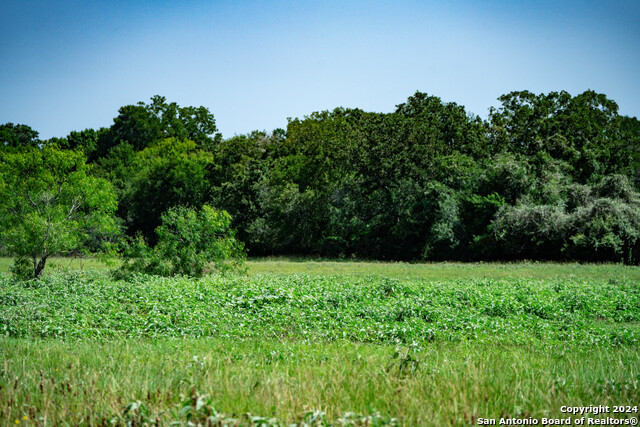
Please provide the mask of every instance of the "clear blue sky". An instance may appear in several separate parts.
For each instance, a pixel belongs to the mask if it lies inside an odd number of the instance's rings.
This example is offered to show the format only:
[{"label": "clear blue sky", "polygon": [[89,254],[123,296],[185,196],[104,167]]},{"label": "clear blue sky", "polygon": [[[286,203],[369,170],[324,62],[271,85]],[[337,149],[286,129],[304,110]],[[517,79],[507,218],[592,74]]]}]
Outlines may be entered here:
[{"label": "clear blue sky", "polygon": [[320,1],[60,1],[3,1],[0,7],[0,122],[24,123],[39,131],[42,138],[67,135],[69,131],[110,125],[120,106],[147,100],[157,93],[178,104],[209,107],[223,136],[287,126],[287,119],[341,106],[388,113],[417,90],[466,106],[469,111],[486,118],[489,106],[498,106],[497,97],[513,90],[530,90],[538,93],[564,89],[574,95],[591,88],[618,102],[622,114],[640,117],[640,0],[627,1]]}]

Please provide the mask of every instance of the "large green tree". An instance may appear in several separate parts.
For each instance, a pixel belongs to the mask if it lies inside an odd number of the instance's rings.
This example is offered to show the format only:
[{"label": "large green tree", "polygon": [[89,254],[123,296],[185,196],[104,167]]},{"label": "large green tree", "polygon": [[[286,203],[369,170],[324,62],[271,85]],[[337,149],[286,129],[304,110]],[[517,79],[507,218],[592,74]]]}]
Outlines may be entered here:
[{"label": "large green tree", "polygon": [[37,131],[26,125],[20,124],[7,123],[0,125],[0,149],[15,148],[19,148],[31,146],[37,146],[40,142]]},{"label": "large green tree", "polygon": [[108,181],[91,176],[84,156],[81,152],[61,150],[49,146],[41,148],[34,147],[15,152],[0,152],[0,236],[6,248],[16,256],[29,259],[33,267],[33,277],[40,277],[50,256],[77,248],[85,238],[103,233],[116,233],[116,228],[113,214],[116,208],[116,199]]},{"label": "large green tree", "polygon": [[491,134],[494,146],[512,152],[529,156],[533,163],[545,163],[544,155],[548,155],[555,159],[564,161],[573,168],[572,175],[578,182],[597,182],[605,175],[615,173],[629,174],[633,167],[633,160],[637,158],[637,139],[635,145],[624,134],[625,127],[622,118],[618,113],[618,105],[604,95],[589,90],[575,97],[564,91],[545,94],[535,94],[528,91],[514,92],[501,96],[502,107],[490,111]]},{"label": "large green tree", "polygon": [[217,131],[214,117],[206,107],[181,107],[175,102],[168,103],[165,97],[157,95],[152,97],[150,103],[139,102],[135,105],[127,105],[120,108],[112,126],[98,136],[96,153],[98,157],[105,156],[114,147],[122,143],[128,143],[137,151],[141,151],[161,139],[174,138],[181,140],[189,139],[204,148],[211,149],[221,141],[221,136]]},{"label": "large green tree", "polygon": [[209,176],[213,168],[213,159],[212,154],[199,148],[194,141],[169,138],[157,142],[139,153],[132,159],[133,171],[122,194],[120,213],[125,220],[130,235],[140,232],[154,245],[156,237],[154,231],[160,224],[161,215],[173,206],[200,207],[210,199]]}]

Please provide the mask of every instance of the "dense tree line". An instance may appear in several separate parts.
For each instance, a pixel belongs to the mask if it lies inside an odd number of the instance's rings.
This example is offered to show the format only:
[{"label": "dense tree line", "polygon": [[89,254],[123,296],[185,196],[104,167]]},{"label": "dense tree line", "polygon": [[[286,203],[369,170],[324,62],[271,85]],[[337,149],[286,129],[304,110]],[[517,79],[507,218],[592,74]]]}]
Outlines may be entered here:
[{"label": "dense tree line", "polygon": [[197,208],[207,205],[230,212],[239,237],[253,255],[281,254],[404,260],[496,260],[530,259],[640,262],[640,123],[637,118],[619,115],[617,103],[591,90],[573,97],[564,91],[538,95],[524,90],[499,97],[500,105],[490,110],[487,121],[470,114],[463,106],[418,92],[389,114],[339,108],[288,121],[287,128],[224,138],[218,133],[213,115],[204,107],[181,107],[157,95],[148,104],[123,106],[109,128],[71,132],[67,137],[41,141],[29,125],[0,125],[0,149],[6,152],[35,147],[82,151],[92,166],[91,174],[110,181],[118,199],[117,217],[124,234],[142,233],[153,245],[162,215],[178,206]]}]

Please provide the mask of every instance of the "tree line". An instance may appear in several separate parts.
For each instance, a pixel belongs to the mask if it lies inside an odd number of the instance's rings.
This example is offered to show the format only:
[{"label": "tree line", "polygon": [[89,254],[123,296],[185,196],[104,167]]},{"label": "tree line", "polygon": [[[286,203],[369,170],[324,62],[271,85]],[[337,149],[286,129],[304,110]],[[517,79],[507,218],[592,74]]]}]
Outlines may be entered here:
[{"label": "tree line", "polygon": [[26,125],[0,125],[0,152],[7,153],[48,150],[52,153],[81,153],[88,166],[85,172],[101,182],[108,182],[117,205],[115,225],[106,233],[85,233],[78,246],[90,251],[122,236],[141,235],[153,247],[157,242],[161,218],[179,207],[199,209],[206,205],[230,213],[237,237],[252,255],[293,255],[413,261],[438,260],[514,260],[518,259],[640,262],[640,120],[619,114],[616,102],[592,90],[573,96],[564,91],[539,94],[523,91],[502,95],[486,121],[466,111],[465,107],[418,91],[390,113],[367,112],[359,109],[338,108],[288,120],[287,128],[222,138],[213,115],[206,107],[182,107],[157,95],[148,102],[120,107],[111,127],[70,132],[66,137],[39,140],[38,133]]}]

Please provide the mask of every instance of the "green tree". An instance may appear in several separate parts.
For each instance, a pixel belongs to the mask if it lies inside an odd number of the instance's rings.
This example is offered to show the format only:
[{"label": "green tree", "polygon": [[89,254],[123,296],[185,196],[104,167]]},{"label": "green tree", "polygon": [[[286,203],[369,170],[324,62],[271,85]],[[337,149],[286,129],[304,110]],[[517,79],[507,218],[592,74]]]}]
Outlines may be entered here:
[{"label": "green tree", "polygon": [[134,167],[121,200],[121,213],[127,224],[130,236],[140,231],[154,245],[156,237],[154,231],[159,224],[161,215],[172,207],[182,205],[192,207],[200,207],[210,199],[209,175],[213,167],[213,159],[212,154],[199,148],[194,141],[170,138],[156,142],[144,150],[137,153],[132,163]]},{"label": "green tree", "polygon": [[0,149],[28,147],[32,146],[36,146],[41,142],[38,138],[38,132],[26,125],[20,124],[7,123],[0,126]]},{"label": "green tree", "polygon": [[640,121],[635,117],[631,117],[623,116],[621,119],[621,136],[624,142],[626,149],[621,151],[623,152],[617,154],[620,156],[631,155],[630,164],[630,172],[627,174],[632,177],[632,179],[637,189],[640,189]]},{"label": "green tree", "polygon": [[97,131],[88,127],[87,129],[80,131],[72,131],[66,138],[70,149],[78,150],[81,149],[90,161],[94,160],[96,156],[98,147],[98,142],[102,134],[107,132],[107,128],[101,128]]},{"label": "green tree", "polygon": [[204,148],[210,149],[221,141],[221,136],[217,131],[214,116],[204,106],[196,107],[191,106],[185,107],[181,107],[175,102],[167,103],[165,97],[156,95],[151,98],[151,103],[147,105],[140,103],[148,111],[154,115],[160,120],[163,138],[189,139],[195,142],[200,146]]},{"label": "green tree", "polygon": [[633,146],[624,135],[625,126],[618,113],[618,105],[604,95],[589,90],[574,97],[564,91],[537,95],[528,91],[512,92],[498,98],[503,103],[500,108],[490,110],[491,133],[494,146],[512,152],[529,156],[533,161],[547,154],[556,159],[564,161],[574,168],[573,178],[582,183],[599,181],[604,175],[614,173],[630,173],[632,160],[638,158]]},{"label": "green tree", "polygon": [[211,171],[209,175],[209,184],[211,188],[211,203],[215,206],[225,210],[233,216],[234,227],[238,230],[238,236],[249,248],[253,252],[259,252],[253,242],[251,236],[247,231],[250,225],[264,212],[258,205],[259,183],[268,169],[268,161],[274,148],[284,139],[283,130],[276,130],[272,134],[256,131],[246,135],[236,135],[217,144],[213,153],[214,159]]},{"label": "green tree", "polygon": [[137,105],[130,105],[124,106],[119,109],[119,114],[114,120],[114,124],[105,132],[100,135],[97,142],[97,156],[100,157],[106,156],[112,148],[124,142],[129,143],[137,151],[142,150],[163,137],[162,124],[160,118],[155,115],[146,108],[142,102]]},{"label": "green tree", "polygon": [[181,140],[190,139],[202,148],[211,149],[221,141],[221,136],[217,131],[214,116],[204,107],[180,107],[175,102],[167,103],[165,97],[156,95],[151,98],[151,103],[139,102],[135,105],[127,105],[120,108],[112,126],[106,131],[98,134],[96,153],[98,157],[105,156],[114,147],[124,142],[128,143],[137,151],[141,151],[161,139],[174,138]]},{"label": "green tree", "polygon": [[88,174],[90,168],[81,152],[61,150],[51,147],[25,149],[14,153],[8,152],[0,153],[0,200],[0,235],[8,250],[19,257],[30,259],[33,269],[33,277],[40,277],[49,256],[77,248],[87,236],[99,233],[115,233],[116,229],[113,214],[116,208],[116,199],[108,181],[96,178]]}]

